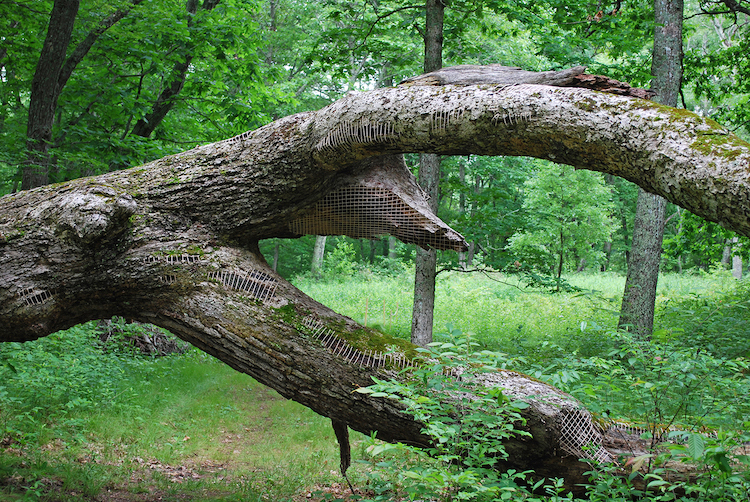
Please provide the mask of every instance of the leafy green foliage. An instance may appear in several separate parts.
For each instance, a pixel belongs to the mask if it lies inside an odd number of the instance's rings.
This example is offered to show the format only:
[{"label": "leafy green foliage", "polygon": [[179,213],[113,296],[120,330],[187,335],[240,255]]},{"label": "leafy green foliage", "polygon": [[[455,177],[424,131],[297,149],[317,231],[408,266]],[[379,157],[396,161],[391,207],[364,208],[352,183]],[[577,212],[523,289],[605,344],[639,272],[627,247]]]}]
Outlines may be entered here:
[{"label": "leafy green foliage", "polygon": [[676,220],[670,223],[674,228],[673,232],[665,235],[663,247],[665,262],[674,269],[677,263],[683,268],[698,268],[706,270],[720,262],[726,246],[732,248],[733,254],[737,254],[747,260],[750,255],[750,239],[728,230],[713,222],[708,221],[683,209]]},{"label": "leafy green foliage", "polygon": [[[615,348],[604,357],[581,358],[560,351],[552,364],[534,374],[579,396],[589,408],[598,410],[603,417],[629,418],[647,430],[655,452],[631,459],[628,464],[633,473],[649,465],[644,478],[647,490],[633,487],[634,475],[623,477],[613,465],[593,465],[586,500],[631,501],[633,496],[646,501],[683,500],[678,493],[728,502],[742,500],[750,484],[750,457],[742,451],[748,435],[720,430],[715,437],[704,434],[705,428],[723,424],[731,429],[749,413],[743,397],[750,389],[750,380],[743,374],[748,368],[747,360],[726,360],[665,343],[641,341],[624,332],[610,332]],[[500,475],[491,469],[493,462],[503,458],[502,440],[515,433],[513,423],[518,423],[517,410],[525,403],[512,403],[472,384],[472,374],[508,367],[524,369],[524,359],[509,359],[503,354],[477,350],[472,340],[449,326],[451,342],[437,342],[427,351],[425,365],[413,371],[408,381],[377,381],[370,387],[357,390],[375,397],[395,399],[406,405],[408,411],[425,424],[425,432],[433,438],[434,446],[423,451],[403,445],[388,445],[372,441],[368,449],[375,472],[369,475],[378,496],[371,500],[391,500],[402,492],[413,499],[419,497],[435,500],[573,500],[572,496],[563,497],[557,482],[537,482],[533,487],[540,496],[526,492],[532,484],[525,473],[509,471]],[[696,465],[697,479],[668,481],[674,462]],[[458,399],[445,402],[433,398],[438,394],[446,392]],[[553,355],[559,347],[549,344],[541,349]],[[499,421],[501,433],[494,427]]]},{"label": "leafy green foliage", "polygon": [[704,17],[704,26],[688,41],[685,53],[685,70],[684,77],[687,85],[692,88],[698,101],[697,108],[719,121],[731,124],[740,132],[744,129],[745,135],[749,133],[750,115],[748,104],[750,97],[750,31],[737,15],[728,14]]},{"label": "leafy green foliage", "polygon": [[642,0],[631,2],[599,3],[588,1],[569,2],[561,0],[548,0],[540,3],[524,4],[534,15],[526,18],[527,25],[535,34],[540,53],[559,66],[586,65],[592,73],[600,73],[628,82],[636,86],[647,86],[650,79],[650,46],[653,39],[653,2]]},{"label": "leafy green foliage", "polygon": [[[497,269],[504,269],[508,263],[508,258],[504,250],[509,238],[524,227],[524,212],[522,206],[524,194],[523,184],[535,166],[535,161],[526,158],[510,157],[491,157],[471,156],[467,157],[449,157],[443,160],[443,171],[448,174],[441,183],[441,202],[438,212],[439,216],[475,245],[484,265]],[[459,257],[454,253],[443,253],[441,261],[455,268]]]},{"label": "leafy green foliage", "polygon": [[[409,370],[405,379],[383,381],[376,379],[374,385],[356,390],[374,397],[394,399],[405,405],[407,412],[425,424],[424,431],[433,441],[433,446],[424,450],[401,444],[395,445],[371,444],[367,451],[374,457],[392,450],[403,450],[413,454],[420,460],[410,466],[399,466],[385,461],[375,464],[379,469],[392,470],[390,477],[397,476],[403,490],[411,499],[424,498],[432,500],[493,500],[504,499],[524,491],[520,484],[525,480],[524,474],[511,471],[501,473],[493,467],[508,456],[502,443],[509,438],[529,435],[517,427],[524,423],[519,412],[528,406],[525,402],[512,401],[498,388],[487,388],[476,382],[476,376],[484,372],[495,371],[506,362],[502,354],[485,351],[476,351],[476,344],[456,330],[452,330],[452,341],[432,343],[429,350],[422,349],[424,357],[422,365]],[[447,395],[452,396],[448,401],[443,398]]]},{"label": "leafy green foliage", "polygon": [[[657,339],[644,341],[627,332],[604,329],[604,333],[610,340],[610,348],[607,352],[591,357],[583,357],[560,350],[557,356],[544,363],[534,363],[529,370],[532,374],[576,396],[593,411],[606,418],[627,419],[648,430],[653,437],[657,438],[674,426],[690,430],[702,430],[706,428],[731,427],[743,422],[750,410],[743,396],[750,391],[750,379],[747,375],[748,359],[719,357],[683,342]],[[583,324],[581,328],[581,336],[597,336],[600,328]]]},{"label": "leafy green foliage", "polygon": [[[51,149],[57,165],[52,179],[59,181],[139,164],[204,142],[222,139],[271,121],[268,110],[278,103],[289,99],[286,91],[265,87],[256,49],[262,42],[258,28],[253,19],[257,3],[249,0],[224,0],[212,11],[200,8],[189,23],[184,1],[171,0],[161,2],[145,1],[136,6],[120,21],[100,36],[90,51],[77,67],[62,91],[58,102]],[[31,81],[47,25],[50,2],[23,2],[22,8],[9,9],[1,27],[5,57],[0,62],[4,75],[0,93],[0,148],[4,153],[0,163],[17,166],[24,161],[27,112]],[[173,108],[149,139],[133,134],[135,124],[149,113],[165,87],[180,77],[175,67],[190,62],[181,93],[173,101]],[[88,2],[82,4],[76,23],[70,52],[104,18],[119,8],[130,8],[130,1],[118,0],[114,2]]]},{"label": "leafy green foliage", "polygon": [[116,396],[122,401],[124,396],[132,396],[132,389],[123,388],[120,384],[124,375],[148,372],[148,367],[142,359],[129,357],[126,352],[112,351],[103,352],[98,344],[98,339],[92,323],[57,333],[33,342],[0,344],[0,426],[0,435],[21,442],[43,442],[56,430],[75,436],[75,429],[81,423],[72,414],[84,411],[91,411],[112,405]]},{"label": "leafy green foliage", "polygon": [[750,283],[741,280],[728,289],[700,294],[694,292],[689,297],[668,301],[660,311],[659,322],[662,326],[669,326],[670,330],[658,331],[655,336],[682,343],[701,351],[705,351],[718,357],[733,358],[739,357],[750,358],[750,340],[747,335],[750,322]]},{"label": "leafy green foliage", "polygon": [[522,267],[537,269],[560,278],[564,269],[576,270],[588,265],[597,265],[605,259],[604,243],[610,240],[614,227],[611,215],[613,208],[611,191],[607,188],[602,177],[598,174],[586,171],[575,171],[572,167],[543,162],[535,174],[525,182],[525,197],[523,206],[530,220],[523,231],[516,233],[510,240],[508,248]]}]

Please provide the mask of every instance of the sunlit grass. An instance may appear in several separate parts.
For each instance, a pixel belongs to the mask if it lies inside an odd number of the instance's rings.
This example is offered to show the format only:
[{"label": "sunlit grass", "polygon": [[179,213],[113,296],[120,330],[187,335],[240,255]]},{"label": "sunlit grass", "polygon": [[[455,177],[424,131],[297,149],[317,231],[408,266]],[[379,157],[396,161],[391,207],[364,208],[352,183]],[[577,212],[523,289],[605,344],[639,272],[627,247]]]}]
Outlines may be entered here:
[{"label": "sunlit grass", "polygon": [[91,419],[89,428],[92,438],[107,438],[110,456],[127,449],[127,460],[137,459],[170,467],[184,466],[207,480],[221,481],[226,480],[258,486],[274,497],[294,495],[310,479],[330,480],[337,477],[338,461],[338,447],[329,420],[263,386],[248,376],[237,372],[220,362],[204,357],[182,357],[155,362],[162,367],[155,378],[137,384],[138,399],[122,412],[115,415],[106,411]]},{"label": "sunlit grass", "polygon": [[[8,447],[0,447],[0,482],[6,475],[20,479],[48,476],[60,480],[60,489],[69,493],[94,494],[103,489],[156,493],[163,497],[171,493],[178,499],[181,492],[203,492],[202,500],[222,500],[223,494],[244,495],[230,500],[289,500],[311,484],[340,482],[338,448],[329,420],[263,386],[250,377],[194,350],[188,355],[167,357],[144,362],[149,370],[125,372],[121,375],[121,388],[114,399],[97,407],[56,416],[61,404],[48,404],[50,410],[39,409],[40,415],[53,417],[43,427],[41,435],[33,429],[26,433],[20,430],[7,436]],[[12,500],[13,490],[4,492],[0,483],[0,500]],[[351,439],[356,445],[363,436],[356,434]],[[38,463],[29,464],[28,459],[38,459]]]},{"label": "sunlit grass", "polygon": [[[502,276],[492,279],[484,276],[458,273],[448,273],[438,275],[434,321],[436,337],[445,332],[447,324],[472,335],[487,348],[518,352],[537,345],[540,341],[565,339],[579,332],[582,321],[614,326],[619,303],[608,301],[605,294],[552,294],[527,288],[514,277]],[[391,334],[409,339],[413,300],[413,285],[411,277],[404,275],[396,277],[353,278],[346,288],[334,283],[320,283],[308,280],[298,281],[298,286],[309,295],[341,313],[369,326],[379,328]],[[582,284],[580,287],[598,289],[602,284]],[[610,292],[614,295],[614,288],[609,288]]]},{"label": "sunlit grass", "polygon": [[[568,349],[591,353],[597,351],[599,341],[581,335],[582,323],[614,328],[617,323],[625,277],[617,274],[572,274],[564,278],[571,284],[583,289],[583,293],[551,293],[528,288],[514,276],[500,275],[487,276],[453,272],[437,275],[434,329],[438,340],[448,324],[466,333],[472,333],[476,340],[487,348],[531,356],[541,342],[552,341]],[[406,339],[410,336],[413,301],[413,280],[410,274],[395,276],[354,276],[344,285],[338,282],[317,282],[308,278],[296,280],[298,286],[309,295],[339,312],[360,322]],[[694,294],[707,294],[727,288],[733,279],[727,273],[693,275],[668,274],[660,276],[657,294],[658,305]]]}]

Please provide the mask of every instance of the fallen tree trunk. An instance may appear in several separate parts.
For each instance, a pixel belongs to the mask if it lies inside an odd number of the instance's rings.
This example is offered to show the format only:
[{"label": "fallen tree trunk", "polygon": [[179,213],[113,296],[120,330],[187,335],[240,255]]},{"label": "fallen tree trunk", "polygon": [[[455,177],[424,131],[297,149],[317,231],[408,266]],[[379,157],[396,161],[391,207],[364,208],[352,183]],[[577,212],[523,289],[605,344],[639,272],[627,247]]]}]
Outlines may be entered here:
[{"label": "fallen tree trunk", "polygon": [[[431,152],[443,154],[528,155],[622,176],[702,216],[750,236],[750,146],[715,123],[695,115],[638,99],[574,88],[535,85],[483,84],[442,86],[415,85],[350,95],[320,111],[294,115],[231,139],[204,146],[133,169],[18,193],[0,198],[0,341],[32,340],[85,321],[117,315],[159,325],[237,369],[334,421],[366,433],[374,430],[385,440],[427,444],[420,426],[394,403],[351,392],[370,383],[373,374],[383,379],[413,356],[411,345],[363,327],[307,297],[270,269],[257,249],[259,239],[314,234],[342,234],[360,238],[389,234],[424,247],[465,250],[466,241],[432,214],[399,152]],[[576,459],[584,455],[608,461],[614,457],[602,443],[602,432],[572,397],[522,375],[509,372],[499,374],[493,383],[532,403],[525,416],[532,438],[509,443],[510,466],[551,477],[565,477],[570,487],[581,481],[587,466]],[[386,354],[395,347],[401,356]]]}]

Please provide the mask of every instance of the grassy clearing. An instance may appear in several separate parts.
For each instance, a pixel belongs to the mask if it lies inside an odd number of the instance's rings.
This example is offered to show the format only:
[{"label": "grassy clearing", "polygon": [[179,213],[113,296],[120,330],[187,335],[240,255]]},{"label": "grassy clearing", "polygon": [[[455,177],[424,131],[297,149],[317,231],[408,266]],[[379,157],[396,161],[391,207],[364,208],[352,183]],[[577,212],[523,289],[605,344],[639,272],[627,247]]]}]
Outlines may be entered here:
[{"label": "grassy clearing", "polygon": [[[312,482],[338,483],[338,450],[329,420],[281,396],[214,359],[192,351],[186,355],[143,361],[142,368],[122,372],[116,398],[100,405],[60,416],[55,410],[65,404],[47,403],[44,407],[32,406],[34,415],[52,417],[48,420],[34,419],[38,426],[23,419],[12,421],[6,416],[4,440],[0,452],[0,500],[45,500],[41,493],[56,493],[50,500],[95,500],[138,500],[290,500]],[[123,498],[106,498],[108,492]],[[0,386],[7,394],[12,388]]]},{"label": "grassy clearing", "polygon": [[[624,285],[624,277],[616,274],[578,274],[565,277],[571,284],[584,289],[584,293],[565,293],[553,294],[527,288],[514,277],[501,275],[491,277],[450,272],[438,275],[434,324],[438,341],[449,325],[473,336],[484,348],[534,358],[541,343],[554,342],[569,351],[591,356],[604,350],[601,338],[581,337],[581,323],[594,324],[607,328],[615,328]],[[348,279],[345,286],[337,282],[317,282],[306,278],[297,280],[296,285],[310,296],[339,312],[367,325],[406,339],[410,336],[413,299],[413,279],[409,273],[396,276],[359,275]],[[705,295],[724,290],[732,284],[733,279],[727,274],[705,274],[698,276],[667,274],[660,278],[658,292],[659,306],[698,294]]]}]

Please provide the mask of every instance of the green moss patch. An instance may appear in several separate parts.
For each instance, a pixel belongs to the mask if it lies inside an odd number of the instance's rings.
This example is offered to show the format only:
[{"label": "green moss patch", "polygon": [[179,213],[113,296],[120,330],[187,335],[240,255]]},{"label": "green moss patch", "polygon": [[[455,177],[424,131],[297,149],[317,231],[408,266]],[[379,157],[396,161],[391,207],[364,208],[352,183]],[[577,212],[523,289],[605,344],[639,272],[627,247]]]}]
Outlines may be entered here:
[{"label": "green moss patch", "polygon": [[407,358],[412,359],[417,356],[416,346],[405,340],[391,336],[369,328],[361,327],[353,331],[346,329],[343,322],[325,322],[324,320],[325,325],[332,330],[342,339],[348,344],[361,351],[372,351],[383,353],[395,351],[404,353]]},{"label": "green moss patch", "polygon": [[696,140],[689,146],[704,155],[718,156],[730,161],[736,160],[741,155],[750,151],[750,145],[734,135],[714,134],[700,134]]}]

